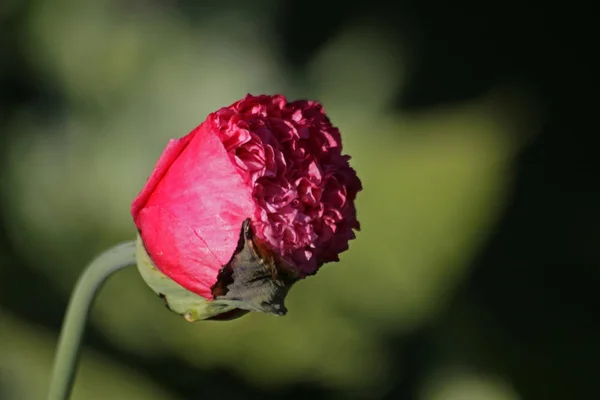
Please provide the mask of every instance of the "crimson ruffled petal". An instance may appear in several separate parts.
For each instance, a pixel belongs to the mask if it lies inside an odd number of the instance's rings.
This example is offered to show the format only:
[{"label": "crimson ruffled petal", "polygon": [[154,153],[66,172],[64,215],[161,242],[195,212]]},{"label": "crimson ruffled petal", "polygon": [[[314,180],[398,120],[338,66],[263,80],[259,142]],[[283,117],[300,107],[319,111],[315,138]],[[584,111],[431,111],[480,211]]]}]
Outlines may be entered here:
[{"label": "crimson ruffled petal", "polygon": [[[331,124],[320,104],[312,101],[289,102],[282,96],[248,96],[230,106],[222,109],[212,115],[219,136],[247,182],[253,184],[252,193],[255,203],[253,219],[257,235],[266,242],[287,261],[298,268],[302,274],[312,274],[324,262],[336,260],[338,253],[347,249],[347,241],[354,236],[352,230],[359,229],[355,208],[346,204],[354,201],[357,192],[361,190],[361,185],[354,171],[349,165],[349,157],[341,154],[341,137],[338,129]],[[252,139],[248,140],[246,130],[250,126]]]}]

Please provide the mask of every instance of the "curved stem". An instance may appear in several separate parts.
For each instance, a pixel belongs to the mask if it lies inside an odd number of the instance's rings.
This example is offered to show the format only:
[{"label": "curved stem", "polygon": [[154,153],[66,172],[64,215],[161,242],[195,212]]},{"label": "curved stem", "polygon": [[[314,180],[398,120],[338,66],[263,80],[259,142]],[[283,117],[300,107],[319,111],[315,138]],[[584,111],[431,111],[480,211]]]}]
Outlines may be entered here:
[{"label": "curved stem", "polygon": [[108,277],[117,271],[135,263],[136,243],[133,241],[120,244],[104,252],[88,265],[78,280],[72,293],[63,323],[55,356],[52,375],[47,400],[65,400],[69,398],[72,388],[79,358],[81,342],[90,308],[99,290]]}]

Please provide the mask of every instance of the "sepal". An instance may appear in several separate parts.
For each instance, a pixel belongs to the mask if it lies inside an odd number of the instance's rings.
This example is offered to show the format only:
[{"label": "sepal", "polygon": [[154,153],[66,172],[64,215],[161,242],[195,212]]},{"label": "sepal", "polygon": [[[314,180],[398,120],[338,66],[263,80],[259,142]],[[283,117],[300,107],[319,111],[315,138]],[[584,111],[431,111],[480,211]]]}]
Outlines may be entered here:
[{"label": "sepal", "polygon": [[224,319],[235,319],[247,313],[249,311],[239,309],[240,302],[233,300],[208,300],[194,293],[187,290],[164,274],[154,265],[147,252],[139,235],[138,234],[136,249],[136,253],[137,267],[142,278],[151,289],[163,299],[168,309],[182,316],[190,322],[213,319],[219,320]]}]

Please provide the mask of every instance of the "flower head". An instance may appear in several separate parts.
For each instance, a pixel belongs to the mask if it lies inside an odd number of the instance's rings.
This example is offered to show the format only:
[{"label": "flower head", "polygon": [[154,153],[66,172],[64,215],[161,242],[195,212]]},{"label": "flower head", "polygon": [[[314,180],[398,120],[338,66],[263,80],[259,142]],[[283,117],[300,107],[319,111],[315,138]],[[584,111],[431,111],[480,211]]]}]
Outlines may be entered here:
[{"label": "flower head", "polygon": [[[323,263],[338,260],[339,253],[345,251],[359,226],[353,201],[362,184],[349,164],[350,157],[343,155],[339,130],[331,124],[320,104],[312,101],[288,102],[284,96],[248,96],[213,113],[187,136],[169,142],[146,185],[133,202],[131,211],[145,249],[155,267],[184,288],[208,300],[233,299],[240,301],[239,308],[271,312],[276,309],[260,306],[270,302],[283,308],[283,297],[292,283],[316,272]],[[265,285],[271,289],[265,300]],[[262,278],[257,280],[258,269]]]}]

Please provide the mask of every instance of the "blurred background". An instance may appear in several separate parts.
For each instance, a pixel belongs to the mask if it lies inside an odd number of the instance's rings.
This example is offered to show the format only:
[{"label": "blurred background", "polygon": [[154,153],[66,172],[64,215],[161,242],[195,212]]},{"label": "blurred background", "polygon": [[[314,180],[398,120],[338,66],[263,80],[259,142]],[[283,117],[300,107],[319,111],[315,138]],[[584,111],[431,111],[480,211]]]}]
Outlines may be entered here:
[{"label": "blurred background", "polygon": [[283,0],[2,0],[0,7],[0,400],[44,399],[53,353],[69,294],[84,265],[100,251],[136,235],[128,207],[144,183],[169,138],[184,136],[210,113],[250,93],[285,93],[290,99],[317,98],[344,135],[344,146],[365,186],[357,201],[362,230],[339,261],[293,288],[286,302],[290,313],[284,318],[252,314],[236,321],[188,323],[166,309],[131,267],[117,274],[104,287],[92,312],[73,400],[284,399],[363,399],[496,400],[596,398],[600,361],[598,280],[600,276],[600,195],[593,137],[597,132],[597,100],[593,100],[593,12],[573,11],[578,5],[533,7],[513,0],[493,3],[405,1],[392,6],[381,0],[343,2]]}]

